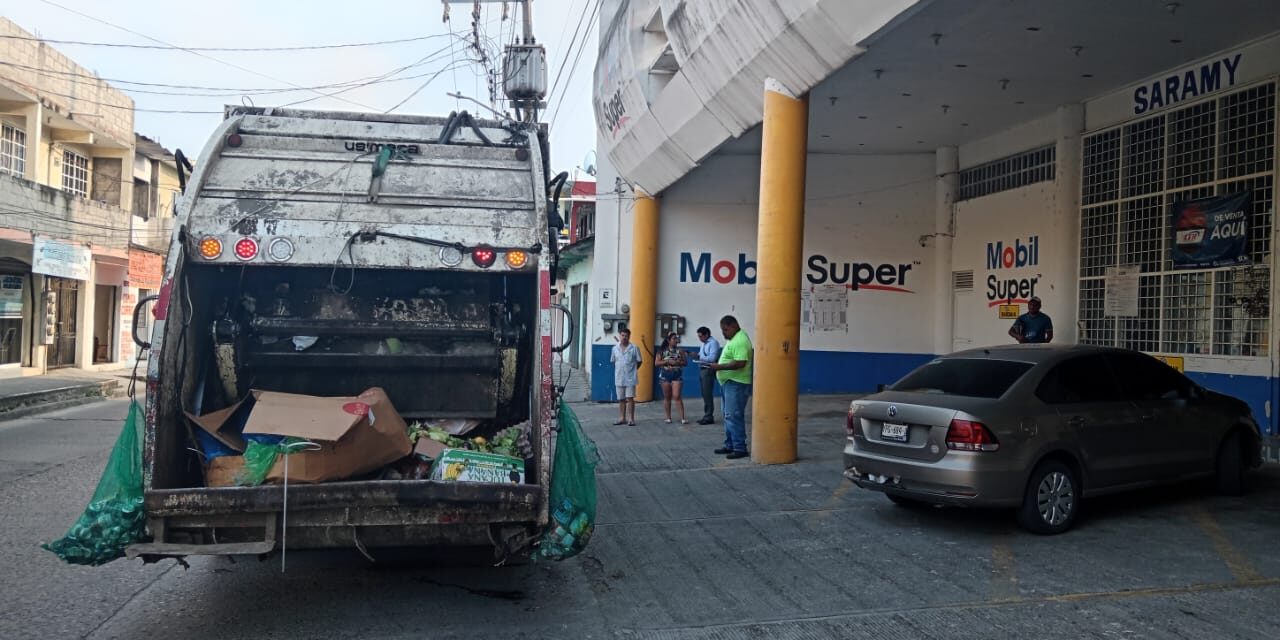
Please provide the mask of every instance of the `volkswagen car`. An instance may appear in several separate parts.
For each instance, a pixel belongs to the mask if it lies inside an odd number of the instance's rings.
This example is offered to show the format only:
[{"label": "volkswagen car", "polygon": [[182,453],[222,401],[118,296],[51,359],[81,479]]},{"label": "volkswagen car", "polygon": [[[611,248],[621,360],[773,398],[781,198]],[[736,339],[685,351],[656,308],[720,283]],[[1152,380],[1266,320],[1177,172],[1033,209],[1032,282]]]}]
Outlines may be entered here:
[{"label": "volkswagen car", "polygon": [[1016,509],[1019,523],[1033,533],[1054,534],[1068,530],[1076,521],[1081,499],[1101,494],[1203,476],[1214,478],[1221,493],[1236,494],[1243,492],[1247,470],[1261,464],[1261,434],[1248,406],[1238,399],[1205,389],[1166,364],[1141,352],[1088,346],[1013,345],[965,351],[933,359],[885,390],[851,403],[846,420],[845,476],[860,487],[885,493],[893,502],[904,505],[927,503]]}]

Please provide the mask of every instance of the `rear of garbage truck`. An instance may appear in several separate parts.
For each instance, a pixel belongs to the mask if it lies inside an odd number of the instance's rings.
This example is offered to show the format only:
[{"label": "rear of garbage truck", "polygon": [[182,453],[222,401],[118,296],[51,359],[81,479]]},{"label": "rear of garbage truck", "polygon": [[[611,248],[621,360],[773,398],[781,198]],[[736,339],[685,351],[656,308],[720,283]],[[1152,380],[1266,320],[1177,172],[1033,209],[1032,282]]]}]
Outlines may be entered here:
[{"label": "rear of garbage truck", "polygon": [[[500,559],[526,552],[548,520],[551,436],[555,420],[551,359],[553,242],[544,130],[529,124],[482,120],[462,112],[443,118],[228,106],[227,116],[198,159],[185,186],[155,316],[148,367],[144,464],[148,541],[131,547],[128,555],[148,559],[194,555],[264,554],[286,548],[357,548],[369,555],[384,547],[486,546]],[[446,472],[428,467],[448,444],[441,442],[424,457],[400,432],[416,429],[468,442],[522,434],[521,464],[493,471],[478,452],[463,451]],[[257,433],[299,452],[281,454],[261,484],[244,481],[244,467]]]}]

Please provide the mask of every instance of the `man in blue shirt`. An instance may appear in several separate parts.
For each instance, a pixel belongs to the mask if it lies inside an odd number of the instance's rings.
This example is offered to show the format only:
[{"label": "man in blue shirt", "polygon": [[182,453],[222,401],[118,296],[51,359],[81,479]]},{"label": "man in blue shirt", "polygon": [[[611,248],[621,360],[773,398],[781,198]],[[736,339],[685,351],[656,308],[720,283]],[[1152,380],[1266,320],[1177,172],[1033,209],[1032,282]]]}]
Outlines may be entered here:
[{"label": "man in blue shirt", "polygon": [[716,372],[704,365],[718,363],[721,349],[717,340],[712,336],[709,328],[702,326],[697,329],[697,335],[702,344],[696,361],[699,365],[701,390],[704,406],[704,415],[697,423],[705,425],[714,423],[714,399],[713,395],[716,378]]},{"label": "man in blue shirt", "polygon": [[1042,303],[1038,297],[1032,297],[1028,304],[1029,312],[1018,317],[1009,330],[1009,335],[1020,343],[1050,343],[1053,337],[1053,325],[1049,316],[1041,312]]}]

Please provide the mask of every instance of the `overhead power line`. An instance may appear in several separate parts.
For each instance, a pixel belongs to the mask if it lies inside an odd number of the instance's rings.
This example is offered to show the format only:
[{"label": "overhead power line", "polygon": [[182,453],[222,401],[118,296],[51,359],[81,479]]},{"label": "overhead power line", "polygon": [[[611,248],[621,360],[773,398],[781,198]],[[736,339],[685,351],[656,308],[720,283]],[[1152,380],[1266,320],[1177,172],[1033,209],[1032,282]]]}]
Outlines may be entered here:
[{"label": "overhead power line", "polygon": [[368,42],[316,45],[305,45],[281,47],[185,47],[174,45],[155,45],[52,39],[29,36],[11,35],[0,35],[0,39],[41,42],[51,44],[153,50],[166,50],[190,52],[278,52],[323,50],[382,46],[424,41],[447,36],[449,34],[435,34],[431,35],[398,39]]},{"label": "overhead power line", "polygon": [[601,4],[601,0],[597,0],[590,19],[587,26],[587,30],[581,42],[565,83],[564,89],[561,92],[555,107],[552,112],[550,127],[548,128],[553,128],[560,111],[561,106],[572,82],[572,79],[578,67],[583,52],[586,48],[587,43],[589,39],[589,34],[595,23],[598,16],[598,11]]},{"label": "overhead power line", "polygon": [[[65,6],[49,0],[39,0],[43,3],[111,27],[146,39],[160,44],[181,49],[199,57],[203,58],[249,73],[291,86],[298,87],[298,85],[254,70],[249,68],[219,59],[201,52],[178,46],[102,19]],[[372,107],[346,98],[337,97],[338,100],[366,109],[376,110]],[[335,97],[336,94],[326,94],[317,90],[310,90],[324,97]]]},{"label": "overhead power line", "polygon": [[[548,95],[554,95],[559,83],[566,65],[569,59],[573,54],[573,49],[577,41],[585,19],[589,23],[601,4],[601,0],[597,0],[592,13],[592,18],[588,19],[587,7],[584,3],[577,25],[569,43],[565,50],[565,53],[555,76]],[[567,21],[565,27],[567,30]]]}]

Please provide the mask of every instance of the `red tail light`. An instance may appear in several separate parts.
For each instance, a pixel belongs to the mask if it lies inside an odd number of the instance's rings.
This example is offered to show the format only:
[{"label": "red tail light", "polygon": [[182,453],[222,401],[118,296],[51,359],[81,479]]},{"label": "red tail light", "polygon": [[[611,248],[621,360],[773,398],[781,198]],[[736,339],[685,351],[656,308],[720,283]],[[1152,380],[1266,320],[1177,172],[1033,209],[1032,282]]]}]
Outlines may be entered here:
[{"label": "red tail light", "polygon": [[471,254],[474,262],[478,267],[487,268],[493,265],[496,261],[497,253],[494,249],[484,246],[478,246],[472,249]]},{"label": "red tail light", "polygon": [[852,438],[856,436],[862,435],[860,420],[857,416],[857,409],[855,406],[851,406],[847,413],[846,420],[846,432],[848,437]]},{"label": "red tail light", "polygon": [[244,261],[251,260],[257,256],[259,248],[257,241],[251,238],[245,237],[236,242],[234,246],[234,252],[237,258]]},{"label": "red tail light", "polygon": [[988,452],[998,450],[999,444],[994,435],[985,425],[977,422],[956,419],[951,421],[946,438],[947,449],[967,451],[983,451]]}]

